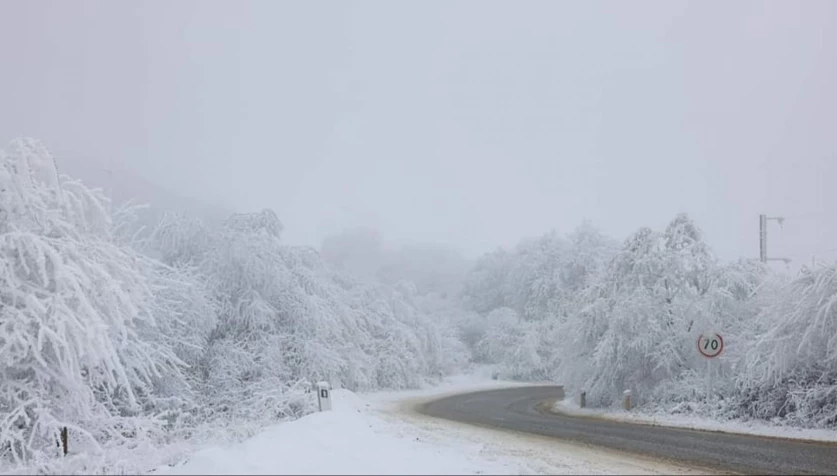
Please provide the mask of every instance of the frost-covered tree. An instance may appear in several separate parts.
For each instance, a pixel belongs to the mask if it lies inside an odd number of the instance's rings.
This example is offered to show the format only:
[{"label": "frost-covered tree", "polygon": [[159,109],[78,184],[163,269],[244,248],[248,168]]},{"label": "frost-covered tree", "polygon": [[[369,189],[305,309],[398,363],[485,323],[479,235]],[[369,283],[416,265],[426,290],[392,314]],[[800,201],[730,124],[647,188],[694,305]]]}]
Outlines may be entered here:
[{"label": "frost-covered tree", "polygon": [[505,378],[528,380],[545,378],[549,372],[541,350],[542,336],[540,332],[542,323],[522,320],[514,310],[509,308],[500,308],[492,311],[484,318],[486,324],[485,331],[477,346],[477,355],[481,361],[499,364],[500,374]]},{"label": "frost-covered tree", "polygon": [[535,240],[526,240],[519,244],[516,250],[514,264],[509,271],[508,282],[511,307],[519,312],[522,318],[529,321],[545,319],[561,313],[560,307],[566,298],[561,281],[561,273],[569,253],[569,245],[565,239],[553,231]]},{"label": "frost-covered tree", "polygon": [[115,232],[108,202],[103,194],[65,176],[59,176],[53,159],[42,145],[32,140],[14,141],[8,152],[0,152],[0,460],[17,462],[55,454],[58,429],[67,426],[75,438],[92,447],[143,437],[158,430],[166,422],[151,417],[166,406],[166,389],[182,389],[188,385],[176,347],[189,341],[177,341],[176,324],[168,320],[169,303],[154,296],[169,276],[146,257],[114,240]]},{"label": "frost-covered tree", "polygon": [[218,323],[210,335],[204,357],[205,387],[215,415],[230,418],[280,418],[297,415],[305,411],[303,387],[306,382],[323,379],[353,389],[394,388],[415,387],[427,378],[436,378],[451,371],[462,362],[463,349],[452,327],[434,321],[417,304],[416,288],[409,283],[390,286],[372,281],[366,277],[355,278],[330,268],[313,248],[285,246],[280,241],[281,225],[273,211],[264,211],[251,215],[237,215],[217,229],[196,222],[172,218],[166,219],[154,235],[158,254],[166,260],[198,266],[218,314]]},{"label": "frost-covered tree", "polygon": [[754,348],[746,355],[745,365],[736,379],[740,387],[742,409],[746,415],[767,419],[782,418],[791,424],[816,427],[837,427],[837,265],[828,265],[804,272],[775,296],[774,304],[765,308],[758,317],[759,328],[763,329],[756,338]]},{"label": "frost-covered tree", "polygon": [[[510,308],[525,321],[534,323],[527,332],[538,336],[527,341],[530,348],[535,349],[543,369],[528,373],[532,375],[547,372],[555,377],[561,362],[567,360],[574,344],[568,337],[572,319],[585,304],[584,295],[598,279],[617,248],[615,243],[601,234],[586,222],[565,238],[552,231],[536,239],[524,240],[511,253],[501,250],[487,255],[480,259],[466,280],[463,297],[466,306],[484,315],[498,309]],[[473,316],[464,323],[465,337],[471,346],[480,341],[486,331],[486,324]],[[486,359],[485,354],[477,349],[475,355],[476,359]]]},{"label": "frost-covered tree", "polygon": [[561,272],[561,280],[562,288],[572,297],[592,285],[599,277],[609,262],[619,249],[619,243],[603,234],[588,222],[584,222],[567,237],[571,247]]},{"label": "frost-covered tree", "polygon": [[594,297],[604,302],[590,305],[593,322],[579,325],[583,339],[590,341],[590,323],[601,332],[592,354],[592,363],[584,386],[589,389],[591,401],[608,402],[629,387],[637,391],[641,402],[658,383],[676,377],[696,364],[694,346],[689,344],[712,325],[711,304],[705,297],[716,275],[716,261],[704,242],[697,226],[684,215],[678,215],[662,234],[644,228],[628,239],[606,272],[605,285]]},{"label": "frost-covered tree", "polygon": [[[837,361],[834,335],[835,267],[806,268],[792,283],[755,260],[740,260],[722,265],[716,259],[696,224],[686,214],[680,214],[661,232],[642,227],[617,248],[586,223],[564,240],[553,233],[535,240],[527,240],[510,252],[499,251],[482,257],[467,278],[463,294],[466,305],[475,312],[461,322],[462,335],[475,352],[476,360],[497,363],[506,377],[525,379],[551,378],[562,382],[569,391],[586,390],[589,404],[612,405],[624,389],[632,389],[638,404],[673,412],[694,411],[713,417],[780,419],[794,425],[826,427],[837,426]],[[708,332],[722,333],[726,344],[724,354],[712,360],[713,393],[707,396],[705,383],[707,362],[695,349],[698,335]]]},{"label": "frost-covered tree", "polygon": [[510,298],[508,297],[507,282],[513,257],[502,248],[481,257],[476,263],[465,279],[462,292],[462,299],[465,307],[481,314],[487,313],[492,310],[510,306]]}]

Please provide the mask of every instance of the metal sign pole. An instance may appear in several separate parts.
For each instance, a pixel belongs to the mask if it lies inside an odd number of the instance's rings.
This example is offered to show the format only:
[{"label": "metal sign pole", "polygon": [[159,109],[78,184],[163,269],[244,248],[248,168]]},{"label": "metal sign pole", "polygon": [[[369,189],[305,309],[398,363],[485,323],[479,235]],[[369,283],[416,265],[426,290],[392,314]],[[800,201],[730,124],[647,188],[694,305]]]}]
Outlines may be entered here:
[{"label": "metal sign pole", "polygon": [[707,403],[711,399],[712,389],[712,363],[711,359],[707,359],[706,387],[706,393]]},{"label": "metal sign pole", "polygon": [[723,352],[724,344],[722,336],[717,333],[710,333],[700,335],[697,342],[698,352],[703,356],[707,358],[706,377],[706,395],[707,403],[710,399],[713,391],[713,374],[712,376],[713,367],[711,361]]}]

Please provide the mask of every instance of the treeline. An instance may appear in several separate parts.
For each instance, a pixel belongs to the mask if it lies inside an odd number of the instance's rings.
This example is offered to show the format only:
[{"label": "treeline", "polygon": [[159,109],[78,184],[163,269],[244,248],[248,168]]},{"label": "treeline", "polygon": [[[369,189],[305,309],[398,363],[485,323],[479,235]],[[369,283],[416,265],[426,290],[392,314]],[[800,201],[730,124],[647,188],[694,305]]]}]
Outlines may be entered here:
[{"label": "treeline", "polygon": [[102,192],[57,173],[53,157],[36,141],[18,140],[5,152],[0,151],[0,465],[31,465],[57,458],[61,428],[69,428],[75,451],[101,453],[116,446],[133,447],[138,441],[160,444],[190,437],[201,427],[246,421],[264,424],[305,414],[316,399],[306,393],[310,382],[322,379],[353,390],[415,387],[446,375],[467,362],[467,352],[452,327],[418,306],[421,299],[414,286],[363,282],[325,265],[316,249],[282,245],[282,224],[272,211],[232,215],[220,225],[208,225],[186,216],[168,215],[151,233],[140,233],[135,222],[136,208],[113,206]]},{"label": "treeline", "polygon": [[[663,232],[642,227],[620,245],[586,224],[565,237],[552,232],[538,239],[523,241],[514,251],[499,250],[482,257],[464,282],[463,303],[475,313],[462,326],[464,340],[470,345],[477,360],[499,364],[504,377],[520,379],[549,379],[564,383],[573,394],[585,390],[589,404],[607,406],[619,399],[624,389],[632,389],[634,400],[647,409],[697,413],[716,418],[765,419],[803,427],[837,428],[837,267],[830,265],[804,270],[794,279],[775,274],[753,259],[721,264],[704,240],[701,230],[685,215],[678,215]],[[706,360],[697,352],[696,343],[700,333],[719,332],[726,342],[725,352],[713,361],[714,384],[712,396],[706,394]]]}]

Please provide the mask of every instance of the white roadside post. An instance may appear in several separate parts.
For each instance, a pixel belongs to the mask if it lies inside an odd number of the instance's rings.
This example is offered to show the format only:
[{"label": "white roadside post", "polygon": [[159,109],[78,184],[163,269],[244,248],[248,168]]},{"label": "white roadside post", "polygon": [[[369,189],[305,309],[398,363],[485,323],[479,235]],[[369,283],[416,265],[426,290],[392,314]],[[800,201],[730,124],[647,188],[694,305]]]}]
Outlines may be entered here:
[{"label": "white roadside post", "polygon": [[707,400],[711,399],[712,389],[712,359],[720,355],[724,348],[724,344],[722,336],[718,333],[707,333],[705,334],[701,334],[698,338],[697,345],[699,353],[707,359],[707,370],[706,383],[707,389],[706,394]]},{"label": "white roadside post", "polygon": [[330,411],[332,408],[331,394],[330,391],[331,389],[329,383],[324,381],[321,381],[316,384],[318,397],[319,411]]},{"label": "white roadside post", "polygon": [[624,402],[624,408],[626,411],[630,411],[632,406],[631,403],[631,390],[628,389],[623,392]]}]

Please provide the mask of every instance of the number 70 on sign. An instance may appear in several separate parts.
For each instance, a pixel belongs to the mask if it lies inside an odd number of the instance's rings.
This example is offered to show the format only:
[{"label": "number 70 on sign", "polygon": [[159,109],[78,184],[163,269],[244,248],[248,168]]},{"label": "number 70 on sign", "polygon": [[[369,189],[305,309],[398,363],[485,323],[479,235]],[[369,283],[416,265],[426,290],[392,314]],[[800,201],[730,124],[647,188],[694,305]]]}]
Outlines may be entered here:
[{"label": "number 70 on sign", "polygon": [[711,358],[717,357],[723,351],[724,345],[723,339],[720,334],[717,333],[701,334],[698,338],[697,344],[698,350],[704,357]]}]

